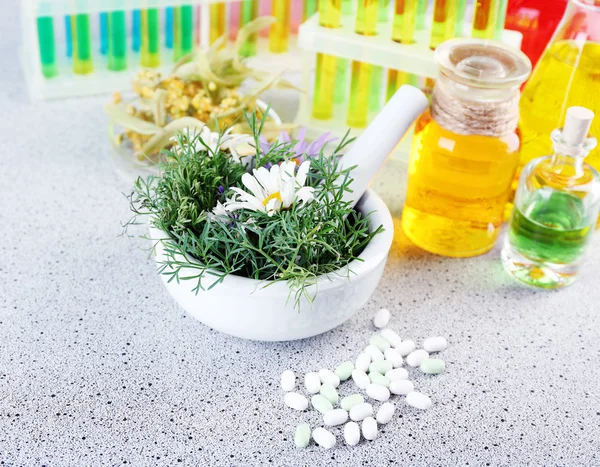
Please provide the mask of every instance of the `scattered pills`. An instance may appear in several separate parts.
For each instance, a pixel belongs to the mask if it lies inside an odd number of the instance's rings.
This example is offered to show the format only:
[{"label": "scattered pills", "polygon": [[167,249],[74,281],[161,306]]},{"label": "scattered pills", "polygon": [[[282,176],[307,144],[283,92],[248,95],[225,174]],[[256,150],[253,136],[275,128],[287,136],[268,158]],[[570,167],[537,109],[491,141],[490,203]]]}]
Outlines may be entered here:
[{"label": "scattered pills", "polygon": [[389,402],[385,402],[387,403],[382,404],[377,413],[376,418],[377,423],[382,424],[386,424],[391,420],[393,415],[395,411],[395,405]]},{"label": "scattered pills", "polygon": [[340,379],[335,373],[328,369],[322,369],[318,371],[318,375],[320,379],[321,383],[328,383],[335,387],[336,388],[338,387],[340,383]]},{"label": "scattered pills", "polygon": [[354,364],[350,361],[346,361],[339,365],[334,371],[334,372],[338,377],[341,381],[345,381],[350,378],[352,372],[354,368]]},{"label": "scattered pills", "polygon": [[390,392],[387,387],[376,384],[369,384],[366,389],[366,392],[369,397],[378,401],[383,402],[387,401],[390,397]]},{"label": "scattered pills", "polygon": [[366,372],[368,371],[370,363],[371,363],[371,358],[367,353],[363,352],[361,352],[356,361],[355,368],[363,371]]},{"label": "scattered pills", "polygon": [[370,364],[369,368],[369,372],[373,374],[373,372],[382,374],[382,375],[391,370],[392,370],[393,366],[392,362],[385,360],[380,360]]},{"label": "scattered pills", "polygon": [[287,392],[284,397],[284,403],[289,407],[296,410],[302,411],[308,409],[308,399],[304,396],[298,393],[292,392]]},{"label": "scattered pills", "polygon": [[420,349],[412,352],[406,357],[406,361],[409,366],[415,367],[420,366],[423,361],[429,358],[428,352],[422,349]]},{"label": "scattered pills", "polygon": [[369,377],[370,383],[375,384],[386,387],[389,387],[391,381],[381,374],[376,372],[374,372],[369,374]]},{"label": "scattered pills", "polygon": [[360,440],[360,427],[356,422],[352,421],[347,423],[344,427],[344,438],[347,444],[351,446],[355,446]]},{"label": "scattered pills", "polygon": [[362,433],[364,438],[368,440],[373,440],[377,437],[378,429],[376,420],[372,417],[366,417],[362,422]]},{"label": "scattered pills", "polygon": [[408,379],[408,373],[406,369],[402,368],[396,368],[385,373],[385,377],[389,379],[391,381],[400,380],[404,380]]},{"label": "scattered pills", "polygon": [[384,355],[385,361],[389,361],[392,365],[393,368],[398,368],[402,366],[403,364],[403,359],[402,357],[396,349],[392,348],[385,350]]},{"label": "scattered pills", "polygon": [[326,449],[332,448],[336,443],[336,439],[334,435],[330,432],[324,428],[319,427],[313,430],[312,436],[315,442],[320,446]]},{"label": "scattered pills", "polygon": [[374,345],[370,344],[365,349],[365,353],[369,355],[371,362],[374,362],[380,360],[384,360],[384,355],[382,351]]},{"label": "scattered pills", "polygon": [[306,423],[301,423],[296,429],[294,440],[297,447],[301,447],[302,448],[307,447],[310,441],[311,433],[310,426]]},{"label": "scattered pills", "polygon": [[287,392],[292,391],[295,387],[296,381],[296,377],[293,371],[289,370],[285,370],[281,375],[281,386],[283,390]]},{"label": "scattered pills", "polygon": [[440,359],[425,359],[420,365],[421,370],[426,374],[442,374],[445,370],[445,362]]},{"label": "scattered pills", "polygon": [[417,392],[410,392],[406,397],[406,402],[411,406],[419,409],[426,410],[430,408],[432,404],[431,399],[427,395]]},{"label": "scattered pills", "polygon": [[390,311],[384,308],[383,308],[379,310],[378,310],[375,315],[373,321],[375,327],[380,328],[384,328],[388,325],[390,318]]},{"label": "scattered pills", "polygon": [[445,338],[440,336],[435,336],[437,337],[432,337],[425,339],[423,343],[423,347],[426,351],[430,352],[437,352],[442,351],[446,349],[448,344]]},{"label": "scattered pills", "polygon": [[414,391],[414,385],[411,381],[407,380],[395,380],[390,383],[389,389],[392,394],[399,395],[406,395]]},{"label": "scattered pills", "polygon": [[355,384],[361,389],[366,389],[366,388],[370,382],[371,382],[369,377],[365,372],[361,370],[355,369],[352,373],[352,378]]},{"label": "scattered pills", "polygon": [[396,348],[402,341],[400,337],[397,333],[392,330],[388,328],[386,328],[381,330],[380,335],[390,343],[391,347]]},{"label": "scattered pills", "polygon": [[320,394],[330,401],[332,405],[336,405],[338,402],[338,397],[339,399],[338,393],[334,387],[330,384],[329,383],[325,383],[321,386],[320,390]]},{"label": "scattered pills", "polygon": [[343,424],[348,420],[348,412],[342,409],[335,409],[326,413],[323,418],[325,425],[330,426],[335,426]]},{"label": "scattered pills", "polygon": [[346,411],[350,411],[353,406],[364,403],[364,397],[360,394],[354,394],[343,398],[340,403],[340,407]]},{"label": "scattered pills", "polygon": [[311,401],[312,406],[319,412],[322,414],[325,414],[333,409],[332,403],[326,398],[320,394],[315,394],[317,395],[312,396]]},{"label": "scattered pills", "polygon": [[367,417],[372,416],[373,412],[373,408],[371,404],[367,403],[361,403],[363,404],[358,404],[352,407],[349,413],[350,419],[354,421],[362,421]]},{"label": "scattered pills", "polygon": [[397,346],[395,348],[399,354],[403,357],[407,356],[409,354],[415,350],[416,346],[413,340],[406,340],[404,341],[403,341]]},{"label": "scattered pills", "polygon": [[310,394],[315,394],[320,391],[321,383],[319,376],[316,372],[310,372],[305,375],[304,381],[306,389]]},{"label": "scattered pills", "polygon": [[380,335],[379,334],[376,334],[372,335],[369,341],[370,344],[378,348],[381,352],[385,352],[386,350],[390,348],[390,343]]}]

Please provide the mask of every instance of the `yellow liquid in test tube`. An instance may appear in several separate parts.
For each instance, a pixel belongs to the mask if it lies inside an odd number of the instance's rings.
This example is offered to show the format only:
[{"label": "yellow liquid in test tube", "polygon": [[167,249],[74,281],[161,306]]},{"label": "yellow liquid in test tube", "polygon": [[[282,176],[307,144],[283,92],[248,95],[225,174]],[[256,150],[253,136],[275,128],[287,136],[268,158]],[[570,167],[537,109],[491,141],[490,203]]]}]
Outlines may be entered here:
[{"label": "yellow liquid in test tube", "polygon": [[[290,29],[290,20],[291,0],[273,0],[272,7],[272,15],[276,18],[276,22],[271,27],[269,35],[269,49],[271,52],[278,53],[286,52],[288,49],[288,41]],[[255,0],[245,0],[248,1],[257,1]]]},{"label": "yellow liquid in test tube", "polygon": [[226,3],[211,3],[209,8],[210,10],[210,34],[209,36],[210,44],[214,43],[219,37],[223,36],[226,32]]},{"label": "yellow liquid in test tube", "polygon": [[[336,57],[317,52],[314,89],[313,94],[312,116],[316,119],[323,120],[331,119],[333,115],[333,110],[336,68]],[[341,21],[341,0],[321,0],[319,3],[319,23],[321,27],[334,28],[340,27]]]},{"label": "yellow liquid in test tube", "polygon": [[494,38],[496,30],[496,24],[498,19],[499,13],[500,0],[477,0],[475,7],[473,20],[472,37],[486,39],[490,39]]},{"label": "yellow liquid in test tube", "polygon": [[409,44],[414,42],[414,33],[416,26],[417,8],[418,0],[396,0],[394,13],[392,35],[392,40],[401,43]]},{"label": "yellow liquid in test tube", "polygon": [[435,0],[434,7],[430,44],[430,48],[434,49],[443,42],[454,37],[455,28],[458,12],[459,0]]}]

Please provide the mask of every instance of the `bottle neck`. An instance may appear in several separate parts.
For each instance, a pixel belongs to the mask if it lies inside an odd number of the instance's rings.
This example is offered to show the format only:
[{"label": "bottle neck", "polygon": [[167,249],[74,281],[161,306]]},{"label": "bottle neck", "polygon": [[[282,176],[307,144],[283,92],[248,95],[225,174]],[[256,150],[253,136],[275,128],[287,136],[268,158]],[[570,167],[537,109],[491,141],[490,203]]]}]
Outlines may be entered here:
[{"label": "bottle neck", "polygon": [[503,137],[514,132],[518,123],[520,94],[518,88],[513,90],[501,89],[480,89],[471,88],[455,81],[442,74],[438,79],[434,88],[431,101],[431,116],[442,127],[457,134],[472,135],[480,135],[496,137]]},{"label": "bottle neck", "polygon": [[584,171],[585,158],[596,145],[596,139],[590,136],[580,144],[568,144],[563,136],[563,132],[562,128],[558,128],[551,133],[551,137],[554,147],[554,153],[551,159],[552,166],[561,167],[570,166],[574,171],[576,176],[582,175]]}]

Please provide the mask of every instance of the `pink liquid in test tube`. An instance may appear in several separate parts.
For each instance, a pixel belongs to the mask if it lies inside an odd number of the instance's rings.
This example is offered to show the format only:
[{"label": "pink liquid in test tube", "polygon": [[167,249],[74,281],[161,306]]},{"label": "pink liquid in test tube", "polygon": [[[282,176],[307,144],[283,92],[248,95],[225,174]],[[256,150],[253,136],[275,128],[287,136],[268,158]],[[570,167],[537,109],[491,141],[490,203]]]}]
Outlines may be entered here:
[{"label": "pink liquid in test tube", "polygon": [[[241,2],[235,1],[227,4],[228,10],[228,18],[229,24],[228,31],[229,41],[235,41],[237,36],[240,24],[240,18]],[[253,1],[251,0],[242,0],[245,1]]]},{"label": "pink liquid in test tube", "polygon": [[202,8],[199,4],[196,8],[196,19],[195,38],[195,43],[198,45],[202,44],[201,43],[201,8]]},{"label": "pink liquid in test tube", "polygon": [[[271,0],[248,0],[251,1],[259,1],[259,16],[270,16],[271,14]],[[270,29],[269,27],[268,27],[261,30],[260,35],[264,37],[268,37]]]},{"label": "pink liquid in test tube", "polygon": [[304,0],[291,0],[291,16],[290,29],[292,34],[297,34],[299,26],[302,22],[303,14]]}]

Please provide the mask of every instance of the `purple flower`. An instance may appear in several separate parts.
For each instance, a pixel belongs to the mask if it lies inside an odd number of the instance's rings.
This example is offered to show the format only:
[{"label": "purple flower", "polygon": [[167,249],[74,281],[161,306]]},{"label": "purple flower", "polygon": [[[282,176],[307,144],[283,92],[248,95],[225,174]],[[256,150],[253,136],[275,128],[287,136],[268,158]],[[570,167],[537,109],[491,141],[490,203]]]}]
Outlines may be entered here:
[{"label": "purple flower", "polygon": [[224,186],[220,185],[217,189],[217,194],[219,194],[219,195],[224,193],[225,191],[225,190]]},{"label": "purple flower", "polygon": [[[291,159],[295,159],[298,164],[300,164],[306,160],[306,158],[312,158],[319,154],[325,145],[337,140],[339,138],[327,138],[331,135],[331,131],[322,135],[317,139],[311,143],[305,141],[306,129],[307,128],[303,127],[299,130],[297,137],[293,141],[287,132],[281,132],[280,134],[279,141],[272,144],[289,143],[296,140],[296,144],[290,149],[292,150]],[[261,152],[266,153],[272,145],[270,145],[265,141],[264,147],[262,136],[261,139]]]}]

